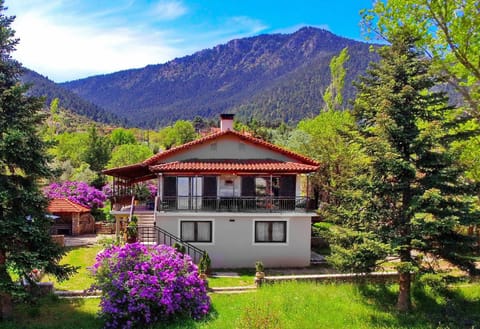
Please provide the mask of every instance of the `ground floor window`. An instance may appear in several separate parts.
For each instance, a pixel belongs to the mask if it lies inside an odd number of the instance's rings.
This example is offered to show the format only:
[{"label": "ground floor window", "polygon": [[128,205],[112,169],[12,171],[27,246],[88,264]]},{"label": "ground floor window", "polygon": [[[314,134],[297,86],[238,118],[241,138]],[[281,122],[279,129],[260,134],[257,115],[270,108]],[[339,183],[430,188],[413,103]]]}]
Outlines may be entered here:
[{"label": "ground floor window", "polygon": [[287,232],[287,228],[286,221],[255,221],[255,242],[259,243],[263,243],[274,242],[279,243],[286,242]]},{"label": "ground floor window", "polygon": [[212,221],[181,221],[181,240],[188,242],[212,242]]}]

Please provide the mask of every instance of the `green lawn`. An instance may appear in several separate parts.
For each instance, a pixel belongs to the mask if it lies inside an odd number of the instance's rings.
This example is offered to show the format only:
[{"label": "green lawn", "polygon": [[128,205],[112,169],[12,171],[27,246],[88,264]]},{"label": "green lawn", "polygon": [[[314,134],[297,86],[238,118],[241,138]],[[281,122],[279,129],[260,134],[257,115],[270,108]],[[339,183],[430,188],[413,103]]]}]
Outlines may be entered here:
[{"label": "green lawn", "polygon": [[[211,328],[276,328],[450,328],[477,328],[480,323],[480,283],[456,285],[449,290],[439,293],[431,289],[415,289],[414,297],[414,311],[408,314],[399,314],[393,308],[396,298],[397,286],[371,285],[296,283],[289,283],[268,285],[256,291],[239,294],[211,294],[213,310],[207,319],[199,322],[185,320],[174,323],[160,325],[155,328],[183,329],[190,328],[206,329]],[[45,298],[33,305],[18,305],[15,310],[17,320],[0,324],[0,329],[26,328],[41,329],[80,328],[102,328],[102,321],[97,317],[99,299],[59,299],[52,296]],[[103,248],[100,246],[70,248],[62,262],[80,266],[79,272],[67,281],[55,284],[55,289],[78,290],[89,288],[94,278],[89,274],[88,267],[93,266],[95,255]],[[252,285],[254,280],[253,269],[240,271],[238,277],[209,277],[209,287],[246,286]]]},{"label": "green lawn", "polygon": [[[480,283],[456,285],[444,295],[436,293],[429,289],[424,290],[416,289],[414,296],[415,310],[408,314],[400,314],[393,309],[397,289],[395,285],[389,286],[377,285],[357,286],[349,284],[333,284],[297,283],[290,282],[263,287],[255,292],[239,294],[212,294],[213,310],[209,317],[203,321],[182,320],[175,323],[158,325],[154,328],[180,329],[193,328],[205,329],[252,328],[274,329],[291,328],[412,328],[475,328],[480,322]],[[17,321],[0,324],[0,328],[11,329],[16,328],[49,329],[72,328],[101,328],[102,324],[96,315],[99,299],[70,300],[57,299],[49,297],[34,305],[16,307]]]},{"label": "green lawn", "polygon": [[79,267],[78,272],[66,281],[61,282],[57,282],[53,276],[46,275],[41,281],[52,281],[56,290],[84,290],[89,288],[94,281],[94,279],[88,268],[94,264],[97,253],[103,249],[103,247],[99,245],[93,246],[73,247],[69,249],[66,255],[62,260],[61,263],[65,263]]},{"label": "green lawn", "polygon": [[[94,281],[93,277],[88,269],[90,267],[94,264],[96,254],[104,248],[100,245],[96,245],[94,246],[86,246],[70,248],[61,262],[80,267],[77,273],[67,280],[62,282],[57,282],[53,276],[46,275],[41,281],[53,281],[56,290],[84,290],[89,288]],[[208,279],[210,287],[250,286],[254,285],[254,270],[240,270],[239,276],[229,277],[211,277]]]}]

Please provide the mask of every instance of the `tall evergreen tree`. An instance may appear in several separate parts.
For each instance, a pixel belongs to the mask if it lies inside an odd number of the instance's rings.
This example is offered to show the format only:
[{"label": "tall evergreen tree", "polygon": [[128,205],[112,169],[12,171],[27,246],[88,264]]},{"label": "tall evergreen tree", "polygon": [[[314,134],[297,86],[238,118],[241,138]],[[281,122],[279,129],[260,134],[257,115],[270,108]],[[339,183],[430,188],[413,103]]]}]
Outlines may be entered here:
[{"label": "tall evergreen tree", "polygon": [[0,312],[1,319],[6,319],[12,316],[12,298],[26,293],[23,287],[14,283],[7,268],[19,275],[28,278],[28,274],[36,268],[55,275],[60,279],[66,278],[73,270],[72,266],[58,264],[65,250],[52,241],[49,232],[51,222],[45,215],[46,201],[38,187],[38,180],[50,176],[51,172],[48,166],[46,152],[46,145],[39,136],[37,129],[44,118],[39,112],[44,102],[40,99],[26,96],[27,87],[20,84],[18,79],[21,72],[21,65],[10,56],[18,42],[10,26],[15,17],[5,15],[4,1],[0,1]]},{"label": "tall evergreen tree", "polygon": [[[472,213],[474,186],[466,181],[462,175],[463,171],[449,146],[452,140],[460,138],[455,128],[462,119],[455,115],[456,110],[446,104],[448,100],[443,93],[435,92],[431,89],[441,81],[430,72],[430,62],[414,48],[415,40],[407,31],[400,31],[390,40],[393,45],[380,49],[381,61],[371,66],[366,76],[361,79],[357,87],[359,92],[353,109],[363,147],[370,159],[370,171],[351,180],[351,190],[344,194],[339,214],[343,228],[334,240],[332,262],[345,270],[370,270],[380,260],[388,254],[398,254],[400,261],[397,268],[400,274],[397,306],[398,310],[408,310],[411,305],[410,289],[411,285],[411,273],[422,266],[421,261],[412,255],[412,251],[431,254],[448,259],[465,269],[474,270],[473,264],[461,255],[471,247],[472,241],[457,230],[459,226],[472,224],[480,218]],[[467,135],[463,130],[462,136]]]}]

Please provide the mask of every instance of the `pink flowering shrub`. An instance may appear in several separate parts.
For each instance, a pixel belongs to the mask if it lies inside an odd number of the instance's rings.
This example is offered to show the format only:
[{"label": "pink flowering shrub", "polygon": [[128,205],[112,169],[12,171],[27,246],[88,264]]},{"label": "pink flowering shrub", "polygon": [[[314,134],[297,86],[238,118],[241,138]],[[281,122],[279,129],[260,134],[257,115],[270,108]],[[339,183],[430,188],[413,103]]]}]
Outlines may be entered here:
[{"label": "pink flowering shrub", "polygon": [[139,243],[135,243],[122,246],[114,246],[100,253],[97,257],[92,271],[96,277],[96,283],[92,288],[102,290],[101,304],[101,315],[105,320],[105,328],[131,328],[149,325],[159,321],[168,321],[178,317],[190,317],[194,319],[199,319],[205,316],[210,310],[210,302],[205,282],[199,278],[197,268],[189,256],[178,252],[174,248],[164,245],[150,246],[148,247]]},{"label": "pink flowering shrub", "polygon": [[58,198],[67,198],[72,201],[80,204],[87,207],[94,208],[102,208],[106,199],[105,193],[88,184],[84,182],[67,181],[62,183],[53,183],[48,186],[44,189],[44,194],[47,198],[51,199]]}]

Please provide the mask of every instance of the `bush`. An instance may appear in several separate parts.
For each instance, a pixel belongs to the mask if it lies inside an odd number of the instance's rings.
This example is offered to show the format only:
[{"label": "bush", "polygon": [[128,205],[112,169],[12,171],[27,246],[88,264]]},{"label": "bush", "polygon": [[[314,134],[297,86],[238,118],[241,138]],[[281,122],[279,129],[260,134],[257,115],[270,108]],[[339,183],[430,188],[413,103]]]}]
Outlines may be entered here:
[{"label": "bush", "polygon": [[200,319],[210,311],[210,300],[207,294],[205,283],[199,278],[197,268],[189,256],[178,252],[174,248],[163,245],[148,247],[138,243],[134,243],[119,247],[113,247],[104,251],[98,255],[92,270],[96,278],[96,283],[91,289],[102,289],[101,308],[101,316],[105,319],[105,328],[129,328],[151,324],[160,321],[169,321],[179,317],[190,317],[194,319]]},{"label": "bush", "polygon": [[61,183],[53,183],[48,186],[44,188],[44,194],[48,199],[61,198],[66,198],[77,203],[90,208],[102,208],[107,197],[103,192],[88,184],[84,182],[74,182],[69,181]]}]

